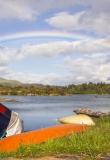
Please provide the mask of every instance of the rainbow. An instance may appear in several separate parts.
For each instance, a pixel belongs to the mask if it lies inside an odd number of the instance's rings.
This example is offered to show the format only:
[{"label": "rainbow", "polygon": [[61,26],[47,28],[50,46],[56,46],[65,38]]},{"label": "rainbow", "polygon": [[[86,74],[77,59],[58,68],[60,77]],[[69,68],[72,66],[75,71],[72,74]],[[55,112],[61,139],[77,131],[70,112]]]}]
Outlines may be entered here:
[{"label": "rainbow", "polygon": [[92,43],[95,43],[104,47],[110,48],[110,44],[109,41],[107,41],[103,39],[98,39],[91,36],[89,36],[82,34],[66,32],[56,31],[30,31],[26,32],[23,32],[13,33],[5,35],[1,35],[0,38],[0,43],[4,43],[9,41],[13,41],[25,39],[29,39],[42,38],[54,38],[63,40],[78,41],[76,40],[84,41]]},{"label": "rainbow", "polygon": [[11,41],[13,41],[23,39],[42,38],[57,38],[62,39],[77,40],[92,40],[94,39],[89,36],[87,36],[82,34],[70,33],[66,32],[50,31],[34,31],[32,32],[22,32],[9,34],[5,35],[1,35],[0,38],[0,43]]}]

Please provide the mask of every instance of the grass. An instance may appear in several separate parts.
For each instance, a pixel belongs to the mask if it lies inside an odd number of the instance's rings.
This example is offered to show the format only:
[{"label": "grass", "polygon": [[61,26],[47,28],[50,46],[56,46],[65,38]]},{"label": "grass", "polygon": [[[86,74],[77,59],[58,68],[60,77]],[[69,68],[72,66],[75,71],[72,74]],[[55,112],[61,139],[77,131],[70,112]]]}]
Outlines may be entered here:
[{"label": "grass", "polygon": [[94,118],[93,121],[97,124],[93,126],[91,126],[84,132],[76,134],[72,133],[70,135],[60,138],[52,139],[44,143],[38,145],[34,144],[31,144],[27,146],[21,145],[20,146],[18,150],[9,153],[5,152],[0,152],[0,158],[13,157],[23,158],[24,157],[33,157],[52,156],[58,154],[76,154],[82,157],[83,157],[84,160],[94,159],[99,159],[99,156],[104,155],[108,153],[110,153],[110,117],[106,117],[102,118]]}]

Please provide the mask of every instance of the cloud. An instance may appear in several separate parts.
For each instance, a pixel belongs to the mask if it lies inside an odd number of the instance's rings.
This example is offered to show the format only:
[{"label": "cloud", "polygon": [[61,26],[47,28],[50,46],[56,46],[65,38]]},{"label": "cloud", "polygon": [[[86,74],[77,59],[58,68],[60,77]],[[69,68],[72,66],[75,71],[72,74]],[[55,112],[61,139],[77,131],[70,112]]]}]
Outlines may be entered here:
[{"label": "cloud", "polygon": [[73,54],[73,55],[77,53],[78,54],[83,55],[87,55],[87,54],[92,56],[93,53],[97,54],[96,53],[101,55],[102,56],[104,55],[102,54],[110,50],[109,49],[107,45],[107,47],[102,45],[102,42],[104,45],[104,41],[106,43],[110,42],[107,40],[103,40],[104,39],[100,40],[96,40],[80,41],[60,41],[56,41],[44,43],[31,45],[27,44],[25,46],[25,44],[20,48],[17,49],[11,48],[6,47],[1,45],[0,48],[0,59],[1,59],[0,63],[3,64],[7,64],[14,60],[20,60],[28,56],[39,56],[52,57],[61,55],[65,56],[71,54],[69,55]]},{"label": "cloud", "polygon": [[[10,69],[8,66],[1,66],[0,64],[0,78],[2,76],[9,75],[11,70]],[[8,76],[8,78],[9,78],[9,77]]]},{"label": "cloud", "polygon": [[18,53],[16,57],[21,58],[23,58],[30,55],[43,56],[56,56],[60,55],[75,54],[77,53],[82,54],[89,54],[99,52],[101,52],[99,51],[104,52],[105,50],[107,48],[98,43],[100,42],[93,40],[95,41],[91,41],[87,40],[89,41],[72,41],[74,42],[66,41],[58,41],[45,43],[32,45],[24,45],[16,52]]},{"label": "cloud", "polygon": [[54,27],[63,29],[68,30],[73,30],[73,31],[77,30],[94,31],[96,33],[100,34],[104,34],[110,32],[110,28],[109,26],[110,22],[109,18],[109,14],[108,14],[101,12],[97,13],[92,11],[92,10],[89,11],[87,10],[79,12],[78,12],[74,14],[71,14],[67,12],[61,12],[56,14],[52,17],[49,18],[45,20],[48,24]]},{"label": "cloud", "polygon": [[54,15],[54,16],[50,18],[45,20],[45,21],[49,23],[49,25],[53,26],[57,28],[61,28],[69,30],[78,30],[82,27],[78,24],[80,23],[79,20],[80,16],[84,13],[82,11],[80,14],[80,12],[77,14],[72,14],[74,15],[67,13],[69,12],[61,12]]},{"label": "cloud", "polygon": [[93,60],[93,59],[80,58],[74,59],[73,59],[69,57],[68,57],[64,59],[64,64],[63,64],[67,69],[67,71],[68,69],[70,73],[71,71],[71,75],[72,73],[74,77],[76,82],[78,83],[91,82],[107,82],[107,79],[109,75],[110,66],[109,63],[106,63],[107,57],[104,59],[105,58],[101,58],[99,59],[98,57]]},{"label": "cloud", "polygon": [[9,74],[10,72],[11,71],[9,66],[15,55],[15,51],[12,49],[10,49],[4,46],[0,45],[0,76]]},{"label": "cloud", "polygon": [[[49,25],[54,27],[57,28],[68,30],[78,31],[79,30],[83,30],[87,32],[94,32],[95,34],[102,35],[109,33],[110,33],[110,26],[109,28],[110,22],[110,18],[109,20],[110,14],[110,1],[108,0],[96,0],[98,1],[92,0],[84,0],[82,1],[78,1],[73,4],[71,4],[75,6],[76,4],[81,6],[83,9],[73,13],[72,12],[68,12],[64,10],[61,12],[56,13],[50,16],[51,17],[44,20],[49,24]],[[85,8],[83,8],[84,7],[85,5]]]},{"label": "cloud", "polygon": [[60,70],[62,66],[62,70],[66,71],[69,74],[65,75],[55,73],[39,74],[27,72],[15,72],[11,71],[3,76],[5,77],[3,78],[11,79],[15,79],[20,81],[24,83],[34,83],[48,85],[46,84],[53,85],[62,85],[75,84],[79,84],[91,82],[97,83],[98,82],[103,82],[108,83],[109,79],[110,81],[109,74],[110,66],[109,61],[107,64],[107,56],[104,60],[104,58],[95,57],[94,59],[88,59],[85,57],[79,58],[65,57],[63,63],[62,62],[58,62],[61,64],[59,64]]},{"label": "cloud", "polygon": [[98,13],[100,12],[103,13],[101,12],[110,13],[110,8],[109,10],[110,5],[110,1],[108,0],[100,0],[94,1],[96,0],[89,0],[91,1],[87,2],[88,3],[91,5],[94,11],[94,12],[98,12]]},{"label": "cloud", "polygon": [[[100,35],[110,33],[110,26],[109,28],[110,22],[110,18],[109,20],[110,14],[110,1],[108,0],[96,0],[98,1],[92,0],[65,0],[57,0],[57,4],[55,0],[18,0],[0,0],[0,7],[1,5],[0,14],[0,18],[5,19],[18,19],[23,21],[26,20],[35,20],[41,15],[45,16],[45,12],[47,16],[51,18],[46,18],[45,21],[50,25],[56,28],[59,28],[69,30],[82,30],[87,31],[94,32]],[[76,9],[79,5],[81,9],[79,11],[72,13],[67,12],[68,8],[71,7],[76,7]],[[56,13],[56,8],[57,10],[58,13]]]},{"label": "cloud", "polygon": [[0,48],[0,66],[3,65],[1,66],[5,65],[4,66],[9,64],[13,59],[15,55],[16,50],[14,49],[10,49],[6,47],[1,45]]},{"label": "cloud", "polygon": [[14,18],[22,20],[32,20],[37,18],[37,16],[46,12],[53,11],[53,12],[55,11],[56,13],[56,9],[59,10],[61,9],[65,10],[69,8],[69,7],[73,7],[77,5],[84,6],[88,7],[89,6],[92,11],[95,12],[103,12],[105,13],[110,12],[109,9],[110,4],[109,0],[96,0],[98,1],[92,0],[72,0],[47,0],[18,0],[0,0],[0,7],[1,5],[0,14],[0,18],[8,18],[12,19]]},{"label": "cloud", "polygon": [[[107,80],[109,76],[110,64],[110,60],[109,55],[110,57],[109,46],[106,44],[109,44],[109,37],[106,39],[99,39],[91,41],[57,41],[45,43],[30,45],[24,45],[20,48],[16,49],[6,47],[1,45],[0,48],[0,76],[3,76],[4,78],[11,79],[15,79],[23,82],[34,83],[58,85],[65,85],[73,83],[83,83],[92,81],[93,82],[97,82],[101,81],[104,82],[108,82]],[[31,57],[29,56],[34,56],[36,59],[38,55],[39,56],[50,58],[51,56],[52,58],[57,57],[59,62],[55,63],[58,71],[58,66],[61,72],[62,73],[60,74],[56,74],[59,72],[55,72],[51,73],[47,72],[47,74],[39,74],[32,72],[31,73],[27,71],[25,73],[21,71],[17,72],[11,69],[11,65],[12,61],[16,61],[20,60],[25,62],[26,57]],[[66,71],[66,74],[61,74],[65,73]]]},{"label": "cloud", "polygon": [[10,73],[3,76],[4,78],[12,80],[15,79],[23,83],[34,83],[38,84],[51,85],[67,85],[73,82],[73,77],[71,76],[62,76],[58,74],[54,73],[44,74],[39,74],[31,73],[27,72],[29,73],[17,72],[18,73],[14,72],[10,72]]},{"label": "cloud", "polygon": [[74,1],[70,0],[57,0],[57,4],[56,1],[56,0],[26,0],[0,0],[0,8],[1,6],[0,13],[0,18],[8,18],[12,19],[27,20],[33,20],[37,19],[37,16],[48,11],[60,8],[66,7],[66,8],[72,5],[76,4],[77,0]]},{"label": "cloud", "polygon": [[28,20],[33,20],[38,13],[37,13],[32,6],[32,4],[30,0],[18,0],[20,1],[14,0],[0,0],[0,7],[1,5],[0,14],[0,18],[8,18],[13,19]]}]

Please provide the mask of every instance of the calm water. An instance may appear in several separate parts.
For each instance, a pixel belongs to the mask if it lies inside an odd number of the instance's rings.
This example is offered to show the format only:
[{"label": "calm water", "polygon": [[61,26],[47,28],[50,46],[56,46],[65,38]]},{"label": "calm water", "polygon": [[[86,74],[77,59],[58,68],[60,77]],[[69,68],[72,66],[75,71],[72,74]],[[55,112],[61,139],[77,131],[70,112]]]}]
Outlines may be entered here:
[{"label": "calm water", "polygon": [[99,111],[106,112],[110,111],[110,95],[98,95],[98,97],[97,99],[95,95],[74,95],[70,96],[1,96],[7,98],[20,100],[22,102],[3,102],[4,105],[14,111],[18,113],[23,120],[24,122],[24,129],[27,130],[32,130],[44,127],[46,127],[59,124],[59,123],[57,120],[58,118],[66,116],[70,116],[74,114],[73,110],[76,109],[83,107],[87,107],[93,111]]}]

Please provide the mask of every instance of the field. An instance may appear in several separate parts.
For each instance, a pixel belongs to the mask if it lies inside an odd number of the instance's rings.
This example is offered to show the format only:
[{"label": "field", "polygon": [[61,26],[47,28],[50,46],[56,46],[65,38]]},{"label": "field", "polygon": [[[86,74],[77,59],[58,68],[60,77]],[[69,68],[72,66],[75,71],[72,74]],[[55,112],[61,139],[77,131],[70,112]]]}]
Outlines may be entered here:
[{"label": "field", "polygon": [[38,144],[40,145],[32,144],[25,146],[21,144],[17,150],[9,153],[5,152],[0,152],[0,158],[13,157],[19,158],[34,157],[38,158],[41,157],[49,156],[62,155],[60,154],[67,155],[77,155],[85,160],[99,159],[100,158],[104,156],[106,156],[110,154],[110,117],[106,117],[102,118],[93,118],[93,121],[97,124],[93,126],[89,126],[85,131],[81,133],[75,134],[72,133],[67,136],[60,138],[52,139],[44,143]]}]

